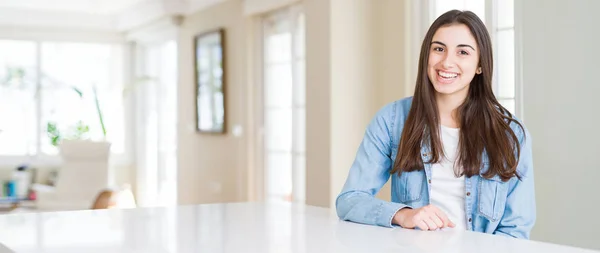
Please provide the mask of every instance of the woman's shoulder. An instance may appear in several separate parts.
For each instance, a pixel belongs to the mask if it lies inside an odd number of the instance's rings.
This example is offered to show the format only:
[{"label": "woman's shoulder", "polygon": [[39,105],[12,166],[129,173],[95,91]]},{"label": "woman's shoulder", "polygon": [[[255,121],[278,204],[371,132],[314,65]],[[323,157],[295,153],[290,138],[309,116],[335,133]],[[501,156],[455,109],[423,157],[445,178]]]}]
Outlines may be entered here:
[{"label": "woman's shoulder", "polygon": [[407,97],[389,103],[380,108],[372,122],[372,126],[379,128],[385,128],[387,133],[394,142],[395,145],[397,141],[404,126],[404,124],[409,113],[412,102],[412,97]]},{"label": "woman's shoulder", "polygon": [[407,116],[411,106],[413,98],[411,95],[410,97],[406,97],[401,99],[396,100],[387,104],[380,108],[377,114],[378,117],[382,117],[389,120],[393,120],[399,117],[405,117]]},{"label": "woman's shoulder", "polygon": [[530,138],[530,135],[526,127],[524,122],[515,115],[511,115],[505,115],[510,118],[513,119],[509,122],[509,126],[513,132],[517,137],[518,138],[521,145],[523,145],[526,138]]}]

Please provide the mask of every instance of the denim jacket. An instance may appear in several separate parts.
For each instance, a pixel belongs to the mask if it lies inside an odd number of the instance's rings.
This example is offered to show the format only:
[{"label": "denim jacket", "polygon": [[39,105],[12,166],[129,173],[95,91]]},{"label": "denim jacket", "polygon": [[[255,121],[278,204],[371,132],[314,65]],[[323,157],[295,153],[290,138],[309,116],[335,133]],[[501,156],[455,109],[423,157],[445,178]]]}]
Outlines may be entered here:
[{"label": "denim jacket", "polygon": [[[396,212],[404,207],[417,208],[430,204],[429,194],[430,192],[431,164],[424,163],[424,169],[411,172],[402,172],[400,178],[397,174],[389,175],[395,159],[400,138],[412,101],[412,96],[389,104],[380,110],[368,126],[342,190],[336,200],[336,210],[340,219],[359,223],[388,227],[392,227],[392,219]],[[487,156],[483,155],[482,169],[480,175],[465,178],[465,210],[468,230],[528,239],[536,217],[531,138],[527,130],[523,131],[513,122],[511,127],[520,141],[521,149],[517,171],[522,180],[515,177],[504,183],[498,176],[487,180],[481,176],[489,167]],[[375,198],[374,196],[388,180],[391,175],[391,202]],[[428,147],[423,144],[421,151],[423,161],[427,161],[430,155]]]}]

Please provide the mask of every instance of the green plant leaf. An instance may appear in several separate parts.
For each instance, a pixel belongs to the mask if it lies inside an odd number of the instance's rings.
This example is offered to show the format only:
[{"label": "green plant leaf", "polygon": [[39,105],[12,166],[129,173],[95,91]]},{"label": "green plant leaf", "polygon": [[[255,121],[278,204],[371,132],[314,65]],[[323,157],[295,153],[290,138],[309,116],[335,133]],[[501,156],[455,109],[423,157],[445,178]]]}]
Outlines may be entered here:
[{"label": "green plant leaf", "polygon": [[96,88],[95,84],[93,87],[93,91],[95,103],[96,108],[100,123],[103,132],[103,136],[106,138],[107,131],[106,130],[104,122],[103,117],[102,111],[100,106]]},{"label": "green plant leaf", "polygon": [[74,86],[71,86],[71,89],[75,91],[77,94],[78,92],[79,97],[82,98],[83,98],[83,92],[81,90]]},{"label": "green plant leaf", "polygon": [[46,128],[47,134],[50,139],[50,143],[54,146],[58,146],[58,145],[62,139],[61,133],[60,132],[55,122],[49,121],[51,122],[47,122],[47,126]]}]

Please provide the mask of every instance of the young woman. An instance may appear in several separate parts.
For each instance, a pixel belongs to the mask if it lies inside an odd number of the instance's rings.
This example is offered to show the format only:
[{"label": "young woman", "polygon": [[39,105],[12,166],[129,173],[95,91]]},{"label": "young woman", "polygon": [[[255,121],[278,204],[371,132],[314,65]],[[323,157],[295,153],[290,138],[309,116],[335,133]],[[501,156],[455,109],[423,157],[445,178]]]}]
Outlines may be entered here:
[{"label": "young woman", "polygon": [[[341,219],[360,223],[391,227],[395,225],[407,228],[417,228],[422,230],[461,229],[528,239],[536,217],[531,141],[529,134],[523,125],[497,101],[492,90],[493,60],[491,39],[483,23],[473,12],[452,10],[442,15],[432,24],[423,41],[414,96],[397,101],[386,106],[379,111],[368,127],[344,186],[336,201],[337,214]],[[392,175],[392,201],[388,202],[373,197]]]}]

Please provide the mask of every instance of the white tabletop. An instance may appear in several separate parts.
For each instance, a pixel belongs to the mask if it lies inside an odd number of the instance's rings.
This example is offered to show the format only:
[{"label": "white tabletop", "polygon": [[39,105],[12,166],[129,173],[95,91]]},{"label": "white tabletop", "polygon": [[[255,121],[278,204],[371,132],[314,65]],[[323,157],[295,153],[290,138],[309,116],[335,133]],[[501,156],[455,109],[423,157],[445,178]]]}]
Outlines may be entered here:
[{"label": "white tabletop", "polygon": [[280,203],[233,203],[175,207],[76,211],[69,212],[16,214],[0,215],[0,244],[0,252],[84,252],[88,253],[101,252],[141,252],[145,253],[204,252],[393,252],[423,253],[428,252],[478,252],[495,253],[518,252],[552,252],[588,253],[594,251],[550,244],[463,231],[420,231],[397,228],[386,228],[339,221],[331,209]]}]

